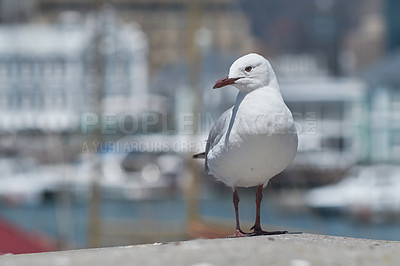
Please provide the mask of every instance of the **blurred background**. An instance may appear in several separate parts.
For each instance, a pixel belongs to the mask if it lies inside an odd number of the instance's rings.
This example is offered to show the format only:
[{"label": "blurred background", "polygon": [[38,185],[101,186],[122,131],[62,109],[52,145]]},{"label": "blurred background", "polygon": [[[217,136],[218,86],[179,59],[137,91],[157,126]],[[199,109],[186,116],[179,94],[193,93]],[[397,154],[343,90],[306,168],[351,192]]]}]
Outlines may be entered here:
[{"label": "blurred background", "polygon": [[[204,150],[207,135],[213,123],[223,111],[233,105],[236,94],[234,87],[212,91],[214,81],[227,75],[231,63],[242,54],[257,52],[269,59],[277,74],[283,95],[294,116],[299,135],[299,152],[289,168],[272,180],[264,193],[261,218],[265,228],[400,241],[400,126],[400,18],[400,2],[395,0],[283,0],[219,0],[215,1],[185,0],[0,0],[0,253],[19,253],[169,241],[186,239],[222,237],[233,233],[235,224],[231,190],[204,172],[204,161],[195,161],[190,156]],[[254,189],[239,189],[241,221],[246,232],[255,220]]]}]

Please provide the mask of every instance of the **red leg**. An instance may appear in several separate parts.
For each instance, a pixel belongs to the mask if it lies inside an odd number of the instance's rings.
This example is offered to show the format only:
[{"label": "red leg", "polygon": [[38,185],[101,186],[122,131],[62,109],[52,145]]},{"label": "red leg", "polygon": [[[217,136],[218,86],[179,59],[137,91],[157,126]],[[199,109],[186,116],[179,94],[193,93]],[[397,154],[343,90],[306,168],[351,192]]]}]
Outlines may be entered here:
[{"label": "red leg", "polygon": [[227,237],[243,237],[248,236],[247,234],[242,231],[240,227],[239,216],[238,205],[240,200],[238,194],[237,189],[236,185],[234,188],[233,197],[233,202],[235,210],[236,222],[236,229],[235,234]]},{"label": "red leg", "polygon": [[254,231],[258,231],[261,230],[260,221],[260,205],[263,197],[262,193],[263,185],[259,185],[257,189],[255,203],[256,201],[256,220],[254,225],[251,229],[251,230],[254,229]]},{"label": "red leg", "polygon": [[270,232],[266,231],[263,231],[260,224],[260,205],[263,197],[262,193],[263,185],[259,185],[256,194],[256,220],[254,225],[251,229],[251,230],[254,229],[254,232],[250,234],[251,236],[258,235],[270,235],[281,234],[285,234],[288,232],[286,231],[274,231]]}]

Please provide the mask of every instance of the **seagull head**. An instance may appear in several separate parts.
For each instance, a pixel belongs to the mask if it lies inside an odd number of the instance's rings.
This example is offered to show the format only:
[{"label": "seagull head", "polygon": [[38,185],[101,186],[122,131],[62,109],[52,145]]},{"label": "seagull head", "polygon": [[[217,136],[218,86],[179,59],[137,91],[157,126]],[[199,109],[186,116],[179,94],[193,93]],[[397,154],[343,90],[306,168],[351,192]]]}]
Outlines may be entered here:
[{"label": "seagull head", "polygon": [[241,57],[234,62],[230,68],[229,75],[226,77],[217,81],[213,88],[220,88],[229,85],[235,86],[239,90],[244,93],[248,93],[257,89],[261,87],[269,86],[272,82],[276,83],[276,77],[274,72],[268,60],[258,54],[252,53]]}]

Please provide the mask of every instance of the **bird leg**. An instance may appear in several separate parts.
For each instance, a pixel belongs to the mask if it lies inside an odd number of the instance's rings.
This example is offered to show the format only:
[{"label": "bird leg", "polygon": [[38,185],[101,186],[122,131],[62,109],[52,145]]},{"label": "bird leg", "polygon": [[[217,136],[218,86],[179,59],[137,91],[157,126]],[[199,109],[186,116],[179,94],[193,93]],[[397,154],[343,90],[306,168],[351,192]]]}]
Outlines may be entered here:
[{"label": "bird leg", "polygon": [[236,185],[234,188],[233,197],[233,202],[235,210],[236,220],[236,230],[234,234],[227,237],[233,237],[231,238],[238,237],[245,237],[249,235],[245,233],[241,230],[240,226],[239,217],[238,205],[240,200],[238,194]]},{"label": "bird leg", "polygon": [[250,233],[250,236],[263,235],[268,235],[285,234],[289,232],[285,231],[263,231],[260,224],[260,205],[263,197],[262,193],[263,185],[259,185],[256,194],[256,220],[254,226],[250,229],[252,230],[254,229],[253,233]]}]

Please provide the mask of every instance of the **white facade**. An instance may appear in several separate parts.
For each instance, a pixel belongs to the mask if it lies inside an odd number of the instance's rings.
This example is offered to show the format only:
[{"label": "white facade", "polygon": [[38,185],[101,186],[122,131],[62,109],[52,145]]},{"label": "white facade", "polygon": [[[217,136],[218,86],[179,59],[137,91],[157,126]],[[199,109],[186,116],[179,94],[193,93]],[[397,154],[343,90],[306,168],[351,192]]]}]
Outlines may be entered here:
[{"label": "white facade", "polygon": [[74,130],[79,127],[82,112],[93,112],[93,100],[95,87],[93,64],[96,29],[100,29],[101,39],[101,57],[104,63],[104,97],[121,97],[128,99],[146,95],[148,86],[147,59],[148,46],[146,38],[138,27],[119,23],[112,12],[105,10],[97,21],[97,26],[94,19],[89,17],[84,22],[58,25],[4,25],[0,27],[0,131],[15,131],[33,129],[56,132]]},{"label": "white facade", "polygon": [[369,115],[367,135],[367,142],[371,144],[368,153],[367,161],[373,163],[393,163],[398,164],[400,161],[400,79],[399,71],[400,63],[400,49],[389,54],[376,64],[367,69],[362,75],[368,84],[368,111]]},{"label": "white facade", "polygon": [[367,117],[366,108],[366,85],[360,78],[343,78],[328,76],[326,62],[317,61],[315,57],[306,55],[292,55],[277,57],[274,61],[282,93],[285,101],[293,113],[297,127],[299,139],[298,153],[294,161],[296,165],[310,166],[325,169],[345,168],[363,160],[368,149],[362,142]]}]

